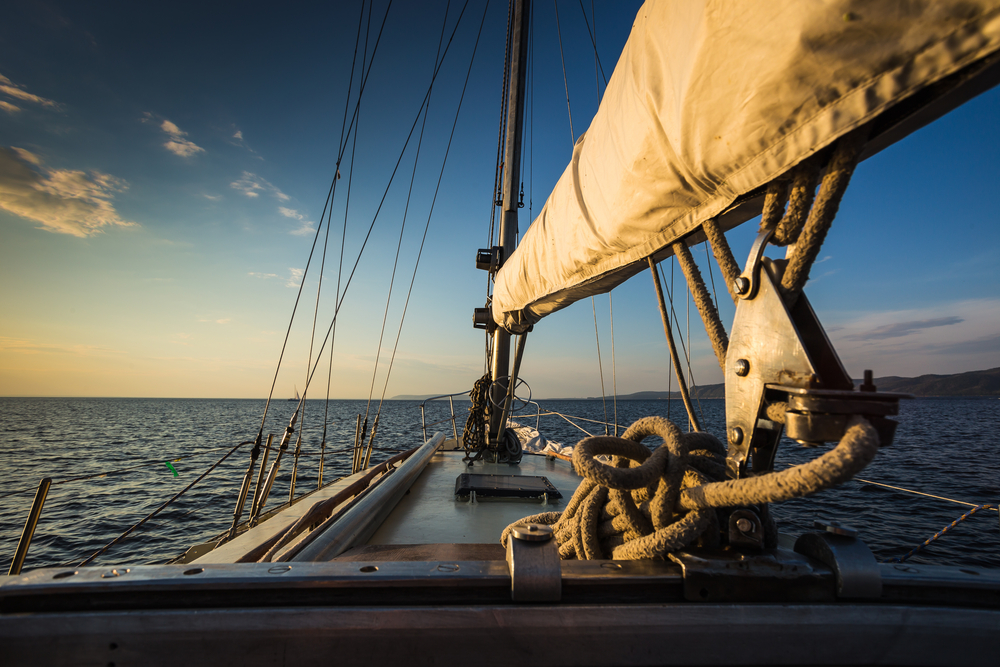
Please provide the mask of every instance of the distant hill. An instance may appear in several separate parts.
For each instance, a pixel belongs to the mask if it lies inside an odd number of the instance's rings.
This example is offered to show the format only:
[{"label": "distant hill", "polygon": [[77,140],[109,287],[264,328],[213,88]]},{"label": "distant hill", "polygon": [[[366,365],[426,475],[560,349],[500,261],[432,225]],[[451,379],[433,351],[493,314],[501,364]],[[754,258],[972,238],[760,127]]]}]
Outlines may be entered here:
[{"label": "distant hill", "polygon": [[[387,400],[400,400],[419,401],[423,401],[431,397],[440,396],[440,394],[428,394],[424,395],[397,395]],[[468,393],[452,397],[454,401],[469,401],[470,399]],[[446,400],[445,398],[440,400]]]},{"label": "distant hill", "polygon": [[[1000,396],[1000,368],[949,375],[924,375],[913,378],[891,376],[875,378],[874,383],[879,391],[907,393],[922,397],[973,396]],[[625,395],[619,395],[617,400],[664,400],[668,398],[679,399],[679,392],[653,391],[644,391]],[[724,384],[711,384],[692,388],[692,396],[703,399],[725,398]],[[545,399],[548,400],[602,400],[601,397],[588,397],[584,399]],[[855,383],[860,384],[859,378]]]}]

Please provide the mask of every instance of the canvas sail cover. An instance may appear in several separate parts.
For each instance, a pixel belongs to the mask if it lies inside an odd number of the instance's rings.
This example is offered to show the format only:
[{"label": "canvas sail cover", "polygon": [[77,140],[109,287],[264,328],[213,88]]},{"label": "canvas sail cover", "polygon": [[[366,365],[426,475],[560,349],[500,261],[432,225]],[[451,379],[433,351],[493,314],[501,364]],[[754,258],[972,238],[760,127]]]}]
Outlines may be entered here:
[{"label": "canvas sail cover", "polygon": [[737,198],[764,185],[839,138],[949,76],[995,59],[1000,48],[1000,0],[758,0],[648,0],[639,12],[596,116],[574,147],[572,159],[539,214],[496,277],[492,306],[494,320],[516,334],[546,315],[584,297],[606,292],[646,267],[645,260],[727,209]]}]

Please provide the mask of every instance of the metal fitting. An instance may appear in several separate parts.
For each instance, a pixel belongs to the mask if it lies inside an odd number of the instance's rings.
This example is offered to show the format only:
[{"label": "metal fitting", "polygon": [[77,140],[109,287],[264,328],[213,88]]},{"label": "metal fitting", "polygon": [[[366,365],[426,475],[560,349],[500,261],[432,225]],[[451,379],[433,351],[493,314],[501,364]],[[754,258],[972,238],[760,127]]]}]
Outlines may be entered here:
[{"label": "metal fitting", "polygon": [[734,369],[737,376],[742,377],[746,377],[749,373],[750,369],[750,365],[747,359],[738,359],[735,363]]}]

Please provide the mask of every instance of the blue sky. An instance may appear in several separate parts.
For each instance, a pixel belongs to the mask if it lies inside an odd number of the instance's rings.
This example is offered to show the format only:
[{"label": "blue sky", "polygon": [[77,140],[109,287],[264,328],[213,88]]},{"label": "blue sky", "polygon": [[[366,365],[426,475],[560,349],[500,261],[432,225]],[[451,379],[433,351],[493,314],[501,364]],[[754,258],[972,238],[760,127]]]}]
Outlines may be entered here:
[{"label": "blue sky", "polygon": [[[298,285],[335,168],[361,5],[355,1],[292,9],[240,4],[42,3],[13,1],[0,31],[0,395],[259,397],[267,394]],[[1000,366],[1000,227],[992,200],[1000,174],[1000,92],[994,89],[858,167],[807,291],[852,375],[873,367],[877,375],[948,373]],[[484,305],[486,277],[472,265],[476,248],[487,246],[506,6],[495,0],[489,6],[402,331],[386,395],[464,392],[482,371],[483,338],[470,324],[472,308]],[[485,2],[469,1],[433,90],[416,169],[414,163],[419,123],[378,217],[338,319],[331,395],[342,398],[379,395]],[[344,267],[352,266],[430,81],[447,4],[394,1],[389,13],[358,117],[353,175],[342,163],[317,328],[325,332],[332,314],[348,180],[351,184]],[[537,397],[601,394],[594,327],[596,309],[606,389],[610,393],[612,360],[609,300],[606,295],[550,316],[530,336],[523,372]],[[539,2],[536,8],[530,145],[526,150],[525,193],[535,214],[570,157],[571,141],[552,4]],[[614,291],[614,356],[619,393],[667,388],[668,358],[649,277],[644,273]],[[585,129],[597,105],[594,59],[579,3],[561,1],[559,8],[575,134]],[[318,268],[312,265],[276,391],[282,396],[303,387]],[[604,70],[609,76],[639,4],[596,2],[597,43]],[[692,368],[699,384],[722,379],[692,307]],[[375,382],[372,375],[397,243],[401,250]],[[753,222],[728,234],[737,257],[743,259],[755,233]],[[388,3],[374,2],[368,58]],[[463,3],[449,6],[445,42]],[[674,306],[686,331],[683,294]],[[732,305],[723,297],[723,320],[732,319]],[[310,395],[325,392],[325,373]],[[703,248],[694,249],[707,273]]]}]

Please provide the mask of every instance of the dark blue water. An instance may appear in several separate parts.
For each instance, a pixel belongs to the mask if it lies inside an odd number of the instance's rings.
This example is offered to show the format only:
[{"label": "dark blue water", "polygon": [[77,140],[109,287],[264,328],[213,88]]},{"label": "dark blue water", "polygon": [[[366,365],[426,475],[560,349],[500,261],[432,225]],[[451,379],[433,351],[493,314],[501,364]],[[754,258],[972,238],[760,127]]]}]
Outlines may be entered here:
[{"label": "dark blue water", "polygon": [[[39,479],[48,475],[54,482],[25,565],[26,569],[80,562],[197,478],[231,448],[256,433],[264,403],[256,400],[113,399],[0,399],[0,566],[7,569]],[[860,478],[970,502],[996,504],[1000,499],[1000,401],[993,399],[919,399],[904,402],[895,444],[882,450]],[[840,488],[774,506],[780,530],[795,534],[810,529],[815,518],[835,519],[860,529],[862,537],[881,559],[901,555],[964,513],[968,507],[852,481]],[[246,446],[151,521],[98,559],[97,563],[162,563],[197,543],[210,539],[230,526],[238,488],[250,456]],[[997,512],[980,511],[913,558],[913,562],[1000,566],[1000,525]],[[420,412],[415,401],[390,401],[384,406],[373,463],[420,444]],[[330,406],[324,481],[348,474],[357,413],[365,410],[365,401],[333,401]],[[298,492],[316,487],[324,402],[309,400],[296,486]],[[677,401],[623,401],[618,404],[618,423],[625,425],[646,415],[668,416],[683,425],[683,408]],[[598,401],[542,401],[542,407],[567,415],[604,420],[604,406]],[[540,430],[553,440],[571,444],[586,434],[559,417],[541,417]],[[777,456],[776,469],[803,462],[822,453],[785,440]],[[720,399],[699,402],[705,428],[716,435],[724,433],[724,404]],[[265,432],[282,433],[295,404],[283,401],[273,405]],[[273,507],[287,499],[292,465],[289,457],[282,466],[267,507]],[[446,401],[429,404],[427,422],[449,417]],[[577,421],[592,434],[604,433],[601,425]],[[464,414],[469,403],[456,401],[456,409]],[[178,477],[163,463],[170,460]],[[534,417],[520,420],[534,426]]]}]

